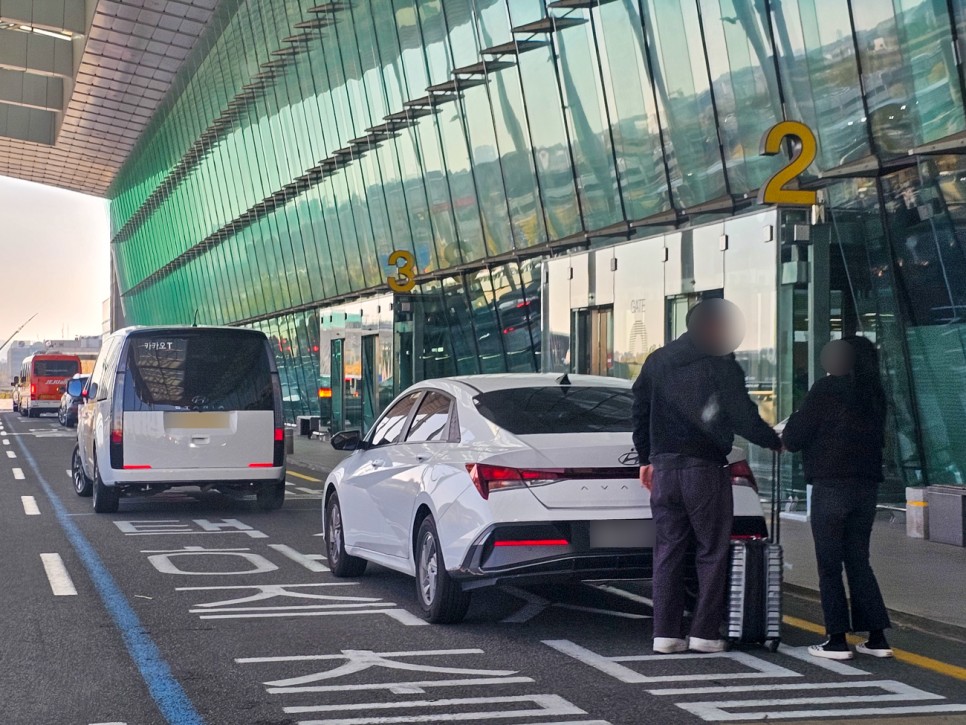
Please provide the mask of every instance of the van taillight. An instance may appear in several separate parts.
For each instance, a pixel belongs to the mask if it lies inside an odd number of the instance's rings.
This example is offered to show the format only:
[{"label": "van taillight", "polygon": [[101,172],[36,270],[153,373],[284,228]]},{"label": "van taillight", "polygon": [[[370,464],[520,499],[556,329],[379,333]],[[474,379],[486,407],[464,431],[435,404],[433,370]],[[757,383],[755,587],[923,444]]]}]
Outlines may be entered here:
[{"label": "van taillight", "polygon": [[273,463],[274,467],[280,467],[284,465],[285,459],[285,442],[284,420],[282,408],[282,392],[279,375],[276,373],[272,373],[272,382],[274,398],[274,430]]},{"label": "van taillight", "polygon": [[35,396],[36,394],[36,386],[32,383],[30,387],[30,392],[31,396]]},{"label": "van taillight", "polygon": [[110,441],[110,460],[112,469],[124,469],[123,452],[123,412],[124,390],[124,373],[117,373],[113,390]]}]

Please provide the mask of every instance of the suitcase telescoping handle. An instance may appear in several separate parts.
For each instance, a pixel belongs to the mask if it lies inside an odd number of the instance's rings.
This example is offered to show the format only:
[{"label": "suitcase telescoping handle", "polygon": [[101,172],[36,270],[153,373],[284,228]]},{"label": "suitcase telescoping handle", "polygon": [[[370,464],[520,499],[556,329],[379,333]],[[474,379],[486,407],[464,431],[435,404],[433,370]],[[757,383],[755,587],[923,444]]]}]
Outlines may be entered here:
[{"label": "suitcase telescoping handle", "polygon": [[781,488],[779,477],[780,473],[779,453],[772,451],[771,512],[771,517],[770,540],[774,543],[780,543],[781,513],[781,502],[780,498]]}]

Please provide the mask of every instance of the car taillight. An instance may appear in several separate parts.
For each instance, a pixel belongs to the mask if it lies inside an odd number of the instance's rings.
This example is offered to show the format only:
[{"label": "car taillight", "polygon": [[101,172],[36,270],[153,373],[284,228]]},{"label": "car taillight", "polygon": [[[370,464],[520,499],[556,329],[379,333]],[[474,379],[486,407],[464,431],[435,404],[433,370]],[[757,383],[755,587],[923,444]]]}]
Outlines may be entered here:
[{"label": "car taillight", "polygon": [[757,482],[750,466],[747,460],[740,460],[729,465],[729,473],[732,479],[733,485],[738,485],[747,486],[758,492]]},{"label": "car taillight", "polygon": [[519,539],[495,540],[492,544],[496,547],[511,547],[523,546],[532,547],[555,546],[569,546],[569,542],[566,539],[560,538],[554,539]]},{"label": "car taillight", "polygon": [[123,452],[123,427],[124,373],[119,372],[116,376],[113,392],[111,420],[110,443],[110,453],[111,469],[124,469]]},{"label": "car taillight", "polygon": [[539,485],[564,478],[564,469],[522,469],[478,463],[465,465],[474,485],[484,499],[488,499],[489,495],[492,491],[519,488],[530,485]]},{"label": "car taillight", "polygon": [[284,465],[285,457],[285,447],[284,420],[282,408],[282,392],[279,375],[276,372],[271,375],[274,398],[274,426],[273,467],[280,467]]},{"label": "car taillight", "polygon": [[31,384],[30,388],[30,392],[31,396],[37,395],[36,394],[36,385],[32,384]]}]

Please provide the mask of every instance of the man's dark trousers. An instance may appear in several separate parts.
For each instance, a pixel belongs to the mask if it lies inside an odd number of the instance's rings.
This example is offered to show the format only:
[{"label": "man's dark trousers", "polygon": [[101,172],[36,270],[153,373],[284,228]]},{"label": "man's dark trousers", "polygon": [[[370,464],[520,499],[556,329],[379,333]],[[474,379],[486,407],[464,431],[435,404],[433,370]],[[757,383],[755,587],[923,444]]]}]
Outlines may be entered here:
[{"label": "man's dark trousers", "polygon": [[[870,539],[875,518],[878,489],[873,482],[839,482],[831,485],[815,484],[812,489],[811,520],[819,577],[820,593],[827,634],[840,634],[852,631],[872,631],[890,628],[890,619],[870,563]],[[847,576],[851,598],[851,616],[842,577],[843,564]]]},{"label": "man's dark trousers", "polygon": [[690,631],[691,636],[712,640],[720,638],[720,628],[726,615],[726,594],[733,512],[732,484],[726,467],[693,459],[677,458],[674,469],[656,465],[654,470],[651,503],[656,532],[654,564],[654,637],[685,638],[683,617],[685,604],[685,573],[686,557],[692,534],[696,545],[696,565],[698,584],[698,596]]}]

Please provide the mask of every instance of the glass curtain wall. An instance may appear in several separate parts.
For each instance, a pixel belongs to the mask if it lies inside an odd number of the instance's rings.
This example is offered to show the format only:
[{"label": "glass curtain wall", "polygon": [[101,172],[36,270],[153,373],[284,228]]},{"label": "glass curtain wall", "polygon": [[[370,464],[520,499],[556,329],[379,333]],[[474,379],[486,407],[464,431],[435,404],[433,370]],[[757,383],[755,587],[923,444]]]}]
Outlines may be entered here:
[{"label": "glass curtain wall", "polygon": [[[756,148],[763,130],[783,117],[804,121],[817,133],[818,155],[804,180],[825,187],[833,233],[831,254],[836,335],[856,330],[874,337],[882,349],[892,404],[895,472],[907,481],[963,482],[961,377],[942,374],[964,366],[961,323],[965,291],[962,136],[966,129],[962,70],[954,51],[966,30],[964,0],[620,0],[562,5],[535,0],[224,0],[111,189],[112,248],[124,316],[132,323],[242,324],[262,328],[273,338],[288,386],[286,415],[315,411],[320,352],[313,350],[313,310],[383,293],[392,250],[413,254],[416,275],[413,374],[418,377],[453,372],[538,369],[541,355],[566,354],[566,344],[550,330],[541,346],[541,322],[557,312],[540,302],[531,260],[568,245],[601,245],[722,218],[753,205],[754,192],[777,167]],[[633,368],[657,341],[638,332],[627,360]]]}]

